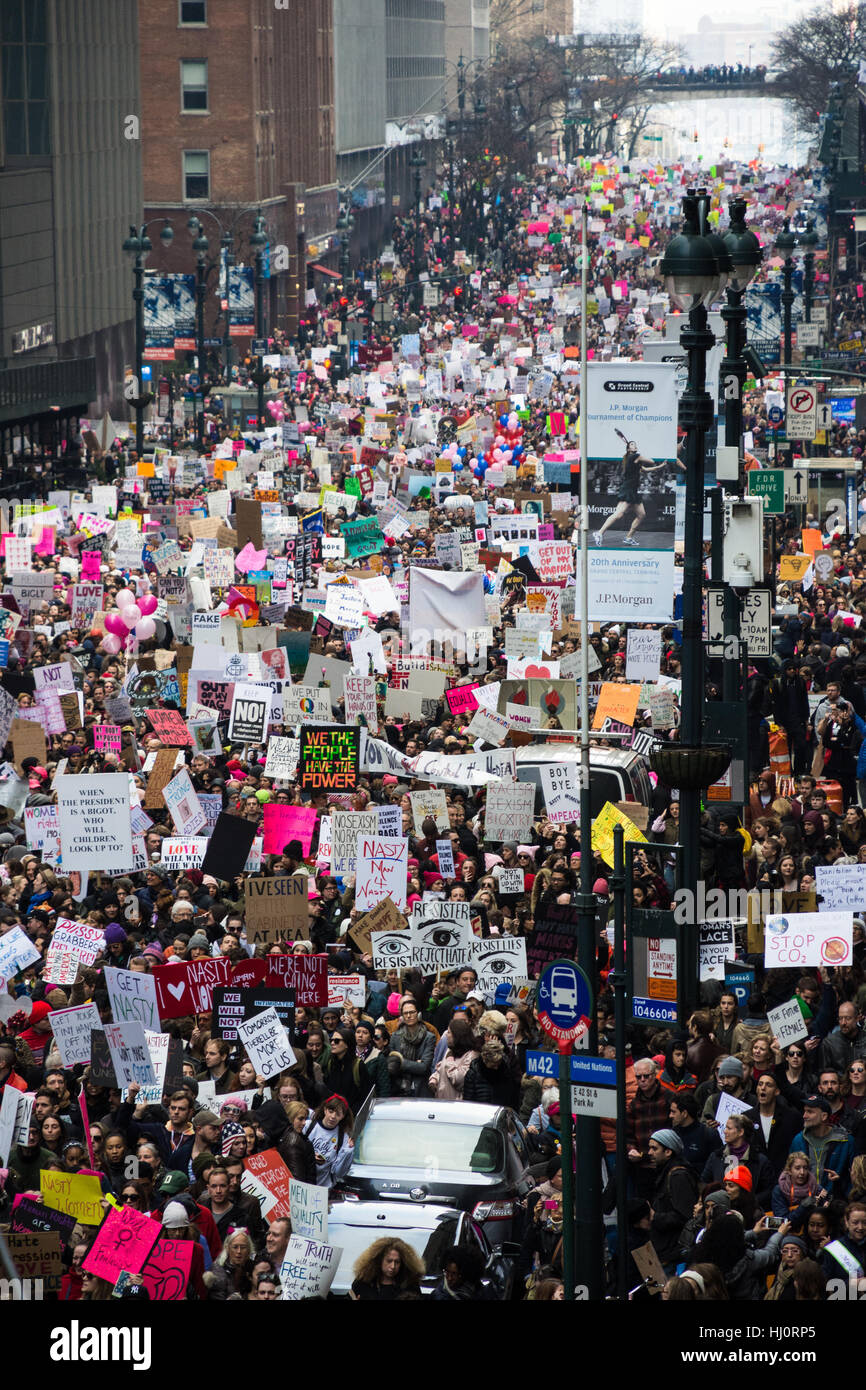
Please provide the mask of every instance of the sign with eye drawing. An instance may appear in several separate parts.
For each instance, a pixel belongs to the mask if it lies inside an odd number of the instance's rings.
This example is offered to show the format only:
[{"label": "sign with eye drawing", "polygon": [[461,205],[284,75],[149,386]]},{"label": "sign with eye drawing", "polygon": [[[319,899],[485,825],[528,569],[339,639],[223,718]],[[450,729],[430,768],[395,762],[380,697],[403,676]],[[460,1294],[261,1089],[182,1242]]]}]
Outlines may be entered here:
[{"label": "sign with eye drawing", "polygon": [[457,967],[468,964],[472,958],[475,940],[472,934],[469,903],[436,901],[421,904],[413,913],[409,924],[412,939],[411,962],[413,967],[430,971]]},{"label": "sign with eye drawing", "polygon": [[489,937],[480,942],[475,940],[471,963],[478,975],[477,990],[486,995],[495,995],[498,986],[505,981],[527,977],[526,942],[524,938],[506,937]]},{"label": "sign with eye drawing", "polygon": [[412,933],[407,930],[371,932],[371,945],[374,969],[386,969],[395,968],[401,971],[408,969],[412,963]]}]

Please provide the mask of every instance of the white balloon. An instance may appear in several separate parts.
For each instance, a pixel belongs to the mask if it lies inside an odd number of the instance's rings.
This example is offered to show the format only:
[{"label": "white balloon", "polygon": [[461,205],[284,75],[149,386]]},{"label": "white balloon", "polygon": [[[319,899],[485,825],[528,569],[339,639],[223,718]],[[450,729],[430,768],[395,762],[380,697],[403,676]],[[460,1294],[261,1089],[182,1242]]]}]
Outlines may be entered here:
[{"label": "white balloon", "polygon": [[136,602],[136,596],[134,592],[128,588],[119,590],[116,596],[116,602],[118,609],[122,612],[124,608]]},{"label": "white balloon", "polygon": [[121,617],[127,628],[131,630],[136,627],[142,618],[141,610],[135,602],[124,607],[121,612]]},{"label": "white balloon", "polygon": [[156,625],[152,617],[145,616],[136,624],[135,633],[137,638],[142,641],[152,638],[156,632]]}]

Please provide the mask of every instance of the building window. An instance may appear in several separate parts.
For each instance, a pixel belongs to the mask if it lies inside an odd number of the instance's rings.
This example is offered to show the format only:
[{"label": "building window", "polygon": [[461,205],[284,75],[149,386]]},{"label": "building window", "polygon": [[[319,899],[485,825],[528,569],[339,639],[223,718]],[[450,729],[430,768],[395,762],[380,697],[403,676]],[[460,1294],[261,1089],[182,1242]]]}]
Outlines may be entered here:
[{"label": "building window", "polygon": [[181,60],[181,74],[182,112],[206,112],[208,108],[207,69],[207,61],[191,60]]},{"label": "building window", "polygon": [[207,9],[206,0],[179,0],[179,21],[181,25],[191,25],[202,26],[207,24]]},{"label": "building window", "polygon": [[184,197],[185,201],[205,201],[210,197],[209,178],[209,151],[183,151],[183,167]]},{"label": "building window", "polygon": [[2,102],[2,138],[0,142],[8,159],[43,157],[50,153],[50,119],[48,103],[48,60],[46,42],[45,0],[4,0],[0,5],[0,98]]}]

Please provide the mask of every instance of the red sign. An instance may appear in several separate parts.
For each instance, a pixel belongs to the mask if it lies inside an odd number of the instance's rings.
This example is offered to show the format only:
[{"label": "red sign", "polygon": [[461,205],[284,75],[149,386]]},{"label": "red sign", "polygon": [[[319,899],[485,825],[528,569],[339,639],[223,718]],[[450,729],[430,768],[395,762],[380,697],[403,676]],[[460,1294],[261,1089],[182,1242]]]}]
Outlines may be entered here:
[{"label": "red sign", "polygon": [[177,747],[192,746],[192,737],[183,717],[179,711],[153,708],[146,710],[146,715],[155,733],[163,742],[167,746]]},{"label": "red sign", "polygon": [[152,972],[156,985],[158,1011],[161,1019],[166,1020],[212,1011],[212,992],[215,987],[228,985],[232,978],[232,966],[228,958],[210,958],[155,967]]},{"label": "red sign", "polygon": [[231,983],[234,987],[247,988],[262,984],[268,972],[268,961],[263,959],[250,959],[238,963],[234,966]]},{"label": "red sign", "polygon": [[297,1005],[325,1007],[328,1002],[327,967],[328,956],[323,955],[284,955],[266,957],[269,970],[265,981],[268,988],[293,988],[296,992]]},{"label": "red sign", "polygon": [[282,1218],[290,1218],[291,1213],[290,1198],[290,1183],[292,1175],[286,1164],[276,1149],[272,1148],[251,1156],[244,1160],[244,1166],[277,1200],[277,1204],[267,1210],[266,1218],[269,1223]]},{"label": "red sign", "polygon": [[185,1298],[191,1270],[194,1243],[188,1240],[168,1238],[163,1235],[149,1256],[141,1275],[141,1281],[149,1293],[151,1300],[160,1301],[181,1300]]}]

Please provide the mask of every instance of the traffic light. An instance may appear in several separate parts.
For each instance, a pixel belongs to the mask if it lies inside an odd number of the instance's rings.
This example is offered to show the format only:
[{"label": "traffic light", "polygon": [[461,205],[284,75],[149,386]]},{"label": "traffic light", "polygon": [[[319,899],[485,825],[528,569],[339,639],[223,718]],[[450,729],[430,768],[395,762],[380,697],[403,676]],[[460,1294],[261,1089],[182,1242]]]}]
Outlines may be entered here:
[{"label": "traffic light", "polygon": [[463,293],[463,287],[459,284],[454,287],[453,293],[455,300],[459,300]]},{"label": "traffic light", "polygon": [[349,300],[347,296],[343,295],[339,299],[339,306],[341,310],[347,309],[349,304]]},{"label": "traffic light", "polygon": [[332,361],[330,358],[326,358],[323,364],[326,370],[330,370],[332,365]]}]

